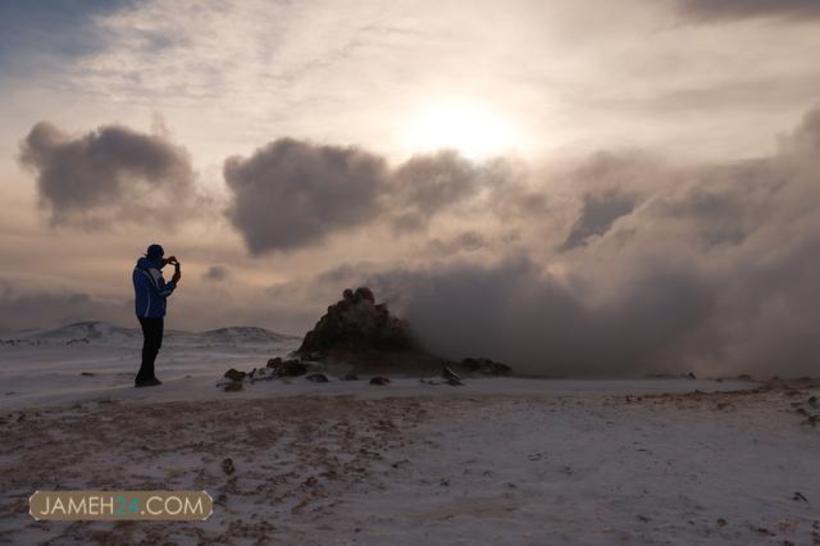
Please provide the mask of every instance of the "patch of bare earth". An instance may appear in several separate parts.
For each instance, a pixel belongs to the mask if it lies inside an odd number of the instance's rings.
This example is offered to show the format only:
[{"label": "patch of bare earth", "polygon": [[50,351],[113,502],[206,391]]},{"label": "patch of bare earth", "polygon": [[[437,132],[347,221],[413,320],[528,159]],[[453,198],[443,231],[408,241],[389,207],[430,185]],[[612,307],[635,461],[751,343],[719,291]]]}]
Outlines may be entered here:
[{"label": "patch of bare earth", "polygon": [[[369,487],[380,487],[381,478],[396,461],[385,459],[385,453],[400,453],[408,439],[405,432],[417,425],[427,413],[421,401],[413,399],[354,400],[348,397],[298,398],[244,401],[181,402],[146,405],[112,403],[77,407],[67,410],[17,412],[0,416],[4,439],[0,447],[0,542],[59,544],[267,543],[281,537],[304,544],[324,531],[330,538],[340,531],[349,536],[356,534],[356,522],[334,514],[345,493],[365,484]],[[135,490],[206,489],[215,500],[214,516],[206,522],[36,522],[28,514],[28,497],[35,489],[131,489]]]},{"label": "patch of bare earth", "polygon": [[739,390],[703,392],[696,390],[692,392],[652,394],[637,396],[613,397],[609,402],[644,405],[674,406],[679,409],[703,409],[719,411],[735,411],[739,406],[746,407],[764,404],[779,408],[798,417],[803,425],[814,427],[820,424],[820,397],[816,396],[820,388],[820,380],[811,378],[787,380],[773,379],[753,388]]}]

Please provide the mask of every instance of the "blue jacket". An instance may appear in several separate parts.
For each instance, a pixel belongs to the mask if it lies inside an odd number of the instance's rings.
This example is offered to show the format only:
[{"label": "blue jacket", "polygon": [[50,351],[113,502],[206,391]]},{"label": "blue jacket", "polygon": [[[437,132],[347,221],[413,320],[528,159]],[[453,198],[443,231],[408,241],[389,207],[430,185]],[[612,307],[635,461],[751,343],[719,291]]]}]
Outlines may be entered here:
[{"label": "blue jacket", "polygon": [[160,318],[166,315],[166,299],[176,289],[176,283],[172,281],[166,283],[162,276],[161,269],[162,263],[158,260],[151,260],[142,256],[137,262],[133,274],[133,281],[135,293],[135,309],[137,317],[152,318]]}]

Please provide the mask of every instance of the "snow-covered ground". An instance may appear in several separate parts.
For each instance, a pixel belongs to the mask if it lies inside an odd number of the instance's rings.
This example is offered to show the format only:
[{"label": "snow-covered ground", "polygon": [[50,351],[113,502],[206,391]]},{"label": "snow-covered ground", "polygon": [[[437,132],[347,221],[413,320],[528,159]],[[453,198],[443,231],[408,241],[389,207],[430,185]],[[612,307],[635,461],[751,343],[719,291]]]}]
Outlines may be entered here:
[{"label": "snow-covered ground", "polygon": [[[169,334],[157,365],[161,388],[132,389],[140,342],[138,332],[94,323],[48,332],[30,332],[0,346],[0,542],[68,544],[652,544],[820,544],[820,430],[810,424],[819,411],[820,380],[762,386],[752,382],[678,379],[606,380],[468,379],[463,387],[425,385],[412,378],[396,379],[388,386],[371,386],[365,380],[316,384],[300,379],[257,382],[230,394],[215,387],[227,367],[249,370],[293,349],[299,341],[251,329]],[[217,501],[213,516],[206,522],[36,522],[28,516],[27,498],[35,490],[66,489],[206,489]],[[230,457],[236,472],[226,475],[222,463]]]}]

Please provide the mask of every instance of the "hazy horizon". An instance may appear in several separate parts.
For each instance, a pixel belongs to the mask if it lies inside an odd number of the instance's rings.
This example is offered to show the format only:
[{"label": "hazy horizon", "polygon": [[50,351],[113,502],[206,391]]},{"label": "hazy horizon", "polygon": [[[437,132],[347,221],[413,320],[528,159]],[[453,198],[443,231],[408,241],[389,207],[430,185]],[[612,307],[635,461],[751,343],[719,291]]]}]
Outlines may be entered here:
[{"label": "hazy horizon", "polygon": [[302,336],[347,287],[368,286],[414,327],[426,344],[445,355],[484,355],[509,361],[523,370],[561,374],[683,370],[807,374],[815,369],[820,298],[815,288],[820,269],[820,71],[813,52],[820,46],[820,10],[811,2],[673,0],[480,2],[465,7],[437,2],[201,2],[80,0],[63,6],[0,1],[0,185],[5,200],[0,232],[0,331],[97,320],[134,328],[131,269],[150,243],[158,242],[183,262],[183,281],[170,301],[167,328],[197,331],[233,325],[258,326]]}]

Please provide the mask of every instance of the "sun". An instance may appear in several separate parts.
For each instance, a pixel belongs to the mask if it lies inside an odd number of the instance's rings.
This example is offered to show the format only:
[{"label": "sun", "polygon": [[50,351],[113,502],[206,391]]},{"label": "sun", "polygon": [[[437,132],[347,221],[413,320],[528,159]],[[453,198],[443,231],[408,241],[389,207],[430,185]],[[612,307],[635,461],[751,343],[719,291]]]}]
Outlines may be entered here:
[{"label": "sun", "polygon": [[410,114],[403,135],[403,146],[411,153],[426,152],[444,148],[455,149],[467,157],[478,159],[499,155],[515,150],[520,147],[516,131],[511,122],[493,110],[490,106],[475,101],[451,99],[423,104]]}]

